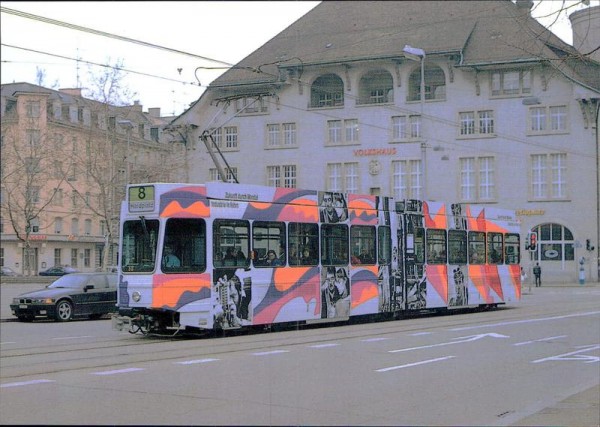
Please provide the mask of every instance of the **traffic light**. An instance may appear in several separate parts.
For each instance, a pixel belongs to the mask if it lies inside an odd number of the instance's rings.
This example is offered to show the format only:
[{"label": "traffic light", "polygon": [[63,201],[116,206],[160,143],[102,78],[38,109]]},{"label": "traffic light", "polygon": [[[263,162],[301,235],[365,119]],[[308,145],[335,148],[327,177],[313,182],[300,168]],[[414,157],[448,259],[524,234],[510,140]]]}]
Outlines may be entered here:
[{"label": "traffic light", "polygon": [[535,251],[537,248],[537,232],[529,232],[527,238],[527,242],[526,249],[530,250],[531,251]]},{"label": "traffic light", "polygon": [[590,239],[586,239],[586,250],[591,251],[592,251],[596,248],[595,247],[591,245],[591,241]]}]

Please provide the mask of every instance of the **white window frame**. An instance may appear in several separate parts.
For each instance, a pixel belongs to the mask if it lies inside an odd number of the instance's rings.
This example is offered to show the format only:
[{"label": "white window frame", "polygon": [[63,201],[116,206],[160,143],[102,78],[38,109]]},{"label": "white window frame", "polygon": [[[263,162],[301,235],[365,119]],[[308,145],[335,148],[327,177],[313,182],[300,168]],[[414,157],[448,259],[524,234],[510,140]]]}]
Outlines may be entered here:
[{"label": "white window frame", "polygon": [[[235,179],[238,175],[237,167],[233,167],[229,168],[225,168],[225,171],[227,175],[227,182],[232,183],[236,183]],[[222,179],[217,168],[210,168],[209,171],[209,181],[222,181]]]},{"label": "white window frame", "polygon": [[26,102],[26,116],[29,118],[39,118],[41,115],[41,105],[39,100],[32,100]]},{"label": "white window frame", "polygon": [[392,125],[391,140],[394,142],[402,142],[420,140],[421,138],[421,115],[401,115],[399,116],[391,116]]},{"label": "white window frame", "polygon": [[392,191],[395,198],[399,200],[404,199],[418,199],[422,198],[423,185],[422,160],[410,159],[404,160],[393,160],[391,165],[392,175]]},{"label": "white window frame", "polygon": [[336,120],[327,120],[327,141],[326,145],[331,145],[335,146],[340,145],[345,145],[358,144],[360,140],[360,128],[358,119],[336,119]]},{"label": "white window frame", "polygon": [[266,97],[261,96],[259,97],[248,97],[236,99],[235,104],[236,111],[239,115],[252,114],[264,114],[268,113],[268,107],[269,103]]},{"label": "white window frame", "polygon": [[87,236],[91,235],[92,231],[92,220],[90,219],[85,219],[84,222],[84,234]]},{"label": "white window frame", "polygon": [[529,108],[528,114],[527,135],[533,135],[560,134],[565,134],[569,132],[569,124],[568,107],[563,104],[561,105],[555,105],[541,106],[537,105]]},{"label": "white window frame", "polygon": [[344,163],[327,163],[326,167],[327,179],[327,191],[350,193],[360,193],[360,166],[358,162],[346,162]]},{"label": "white window frame", "polygon": [[267,124],[267,130],[266,147],[267,149],[282,148],[289,148],[297,146],[296,130],[296,123],[275,123],[271,124]]},{"label": "white window frame", "polygon": [[90,267],[91,265],[91,249],[89,248],[84,248],[84,256],[83,260],[84,264],[84,267]]},{"label": "white window frame", "polygon": [[458,120],[459,124],[458,129],[458,138],[472,138],[491,137],[495,136],[495,115],[493,110],[485,109],[487,110],[465,111],[458,112]]},{"label": "white window frame", "polygon": [[530,196],[532,200],[566,200],[568,196],[568,184],[567,179],[568,175],[567,166],[567,153],[552,153],[550,154],[532,154],[531,156]]},{"label": "white window frame", "polygon": [[71,251],[71,267],[76,268],[78,265],[78,249],[76,248],[72,248]]},{"label": "white window frame", "polygon": [[482,156],[480,157],[463,157],[459,159],[459,196],[461,201],[466,202],[475,202],[479,203],[496,201],[497,197],[496,183],[495,158],[492,156]]},{"label": "white window frame", "polygon": [[63,230],[63,218],[61,217],[56,217],[54,223],[55,226],[54,229],[55,234],[62,234]]},{"label": "white window frame", "polygon": [[266,185],[272,187],[297,188],[297,165],[271,165],[266,167]]},{"label": "white window frame", "polygon": [[491,97],[516,97],[531,94],[533,82],[533,71],[528,69],[520,70],[516,70],[501,70],[490,72],[490,91]]},{"label": "white window frame", "polygon": [[54,265],[57,266],[61,265],[62,257],[62,249],[60,248],[55,248],[54,251]]},{"label": "white window frame", "polygon": [[217,147],[222,151],[239,151],[239,132],[237,126],[223,126],[225,127],[214,128],[208,129],[211,134]]},{"label": "white window frame", "polygon": [[70,234],[74,236],[78,236],[79,234],[79,222],[78,218],[72,218],[71,221],[71,232]]}]

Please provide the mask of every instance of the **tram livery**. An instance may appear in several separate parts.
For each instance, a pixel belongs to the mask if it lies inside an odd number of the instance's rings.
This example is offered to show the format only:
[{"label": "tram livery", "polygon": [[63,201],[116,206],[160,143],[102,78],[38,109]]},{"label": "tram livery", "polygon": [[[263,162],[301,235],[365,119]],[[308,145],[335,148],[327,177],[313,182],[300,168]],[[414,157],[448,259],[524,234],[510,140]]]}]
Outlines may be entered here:
[{"label": "tram livery", "polygon": [[182,331],[231,329],[294,322],[335,322],[368,315],[398,316],[415,311],[469,308],[517,302],[521,295],[520,270],[520,225],[513,211],[465,204],[451,204],[346,193],[210,182],[205,184],[153,183],[129,186],[121,210],[118,312],[113,318],[113,329],[145,333],[175,333]]}]

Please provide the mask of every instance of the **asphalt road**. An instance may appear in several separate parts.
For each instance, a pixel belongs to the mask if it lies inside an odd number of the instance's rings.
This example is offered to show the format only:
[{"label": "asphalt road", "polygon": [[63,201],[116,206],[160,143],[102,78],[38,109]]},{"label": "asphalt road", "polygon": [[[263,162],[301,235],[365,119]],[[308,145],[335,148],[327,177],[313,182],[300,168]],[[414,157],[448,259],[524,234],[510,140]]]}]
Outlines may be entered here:
[{"label": "asphalt road", "polygon": [[0,424],[182,424],[242,425],[541,425],[596,426],[600,424],[600,286],[595,284],[542,287],[525,293],[519,305],[488,312],[422,317],[395,321],[201,339],[153,339],[112,331],[108,320],[61,323],[47,322],[23,323],[12,321],[8,304],[14,295],[36,285],[0,285],[1,290],[0,331]]}]

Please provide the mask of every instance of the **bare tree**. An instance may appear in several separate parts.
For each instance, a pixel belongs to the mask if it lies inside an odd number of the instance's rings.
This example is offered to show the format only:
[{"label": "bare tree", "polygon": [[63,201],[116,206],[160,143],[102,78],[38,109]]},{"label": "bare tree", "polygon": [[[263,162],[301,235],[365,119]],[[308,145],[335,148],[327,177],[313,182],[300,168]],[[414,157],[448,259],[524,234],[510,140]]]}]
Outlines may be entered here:
[{"label": "bare tree", "polygon": [[23,242],[24,254],[24,261],[23,270],[26,275],[38,274],[33,269],[31,246],[32,234],[49,225],[40,222],[43,214],[53,202],[61,185],[65,180],[67,172],[62,170],[57,170],[52,163],[54,148],[53,144],[48,143],[48,135],[41,133],[36,122],[40,115],[39,104],[32,104],[31,109],[28,113],[31,117],[27,119],[28,124],[11,126],[5,129],[2,141],[1,172],[2,194],[1,213],[13,229],[18,240]]},{"label": "bare tree", "polygon": [[[79,171],[91,193],[76,193],[83,205],[104,224],[104,250],[102,256],[102,268],[109,267],[110,248],[116,244],[119,233],[119,218],[121,201],[125,200],[125,189],[128,182],[147,182],[167,179],[169,167],[166,157],[166,150],[144,139],[143,131],[146,119],[140,107],[135,108],[131,100],[133,95],[123,83],[125,76],[121,61],[104,68],[102,73],[90,74],[90,86],[86,92],[91,99],[84,100],[90,113],[91,126],[88,125],[82,148],[63,153],[64,157],[72,159],[73,168]],[[120,128],[119,121],[128,122],[128,128]],[[74,192],[76,190],[75,183],[67,181]]]}]

